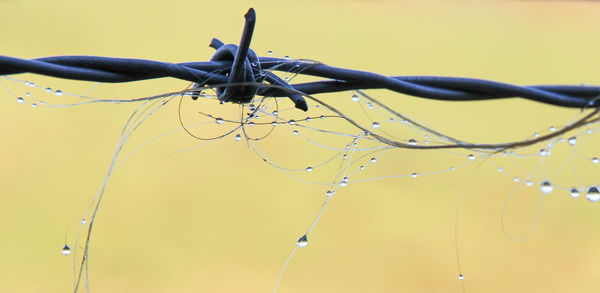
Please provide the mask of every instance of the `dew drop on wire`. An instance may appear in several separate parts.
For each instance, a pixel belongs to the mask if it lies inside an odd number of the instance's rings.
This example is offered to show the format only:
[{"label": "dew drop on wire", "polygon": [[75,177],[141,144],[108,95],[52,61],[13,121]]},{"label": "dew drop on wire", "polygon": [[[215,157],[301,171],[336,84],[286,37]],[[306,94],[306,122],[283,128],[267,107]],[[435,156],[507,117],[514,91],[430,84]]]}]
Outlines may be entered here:
[{"label": "dew drop on wire", "polygon": [[358,95],[354,94],[353,94],[351,98],[352,101],[354,102],[358,102],[360,100]]},{"label": "dew drop on wire", "polygon": [[313,171],[313,167],[309,167],[311,166],[307,167],[306,170],[305,168],[306,172],[312,172]]},{"label": "dew drop on wire", "polygon": [[586,198],[591,202],[597,202],[599,199],[600,201],[600,192],[599,188],[595,186],[591,186],[587,191]]},{"label": "dew drop on wire", "polygon": [[411,145],[415,145],[417,144],[417,140],[416,139],[412,139],[412,138],[408,140],[408,144]]},{"label": "dew drop on wire", "polygon": [[64,93],[60,90],[56,90],[54,94],[57,96],[62,96],[63,94]]},{"label": "dew drop on wire", "polygon": [[378,129],[376,128],[380,128],[380,123],[378,122],[373,122],[372,125],[372,127]]},{"label": "dew drop on wire", "polygon": [[235,141],[240,141],[242,138],[241,134],[236,134],[234,138]]},{"label": "dew drop on wire", "polygon": [[16,99],[17,103],[22,104],[24,103],[24,99],[21,97],[19,97]]},{"label": "dew drop on wire", "polygon": [[576,188],[574,187],[570,189],[569,193],[572,198],[578,198],[580,194],[580,191]]},{"label": "dew drop on wire", "polygon": [[71,253],[71,249],[69,245],[65,244],[61,251],[64,256],[65,254],[65,256],[70,254]]},{"label": "dew drop on wire", "polygon": [[568,141],[569,145],[573,146],[574,145],[577,143],[577,139],[576,137],[572,137],[568,139]]},{"label": "dew drop on wire", "polygon": [[217,124],[223,124],[224,123],[224,119],[220,118],[216,118],[215,121]]},{"label": "dew drop on wire", "polygon": [[303,248],[301,247],[305,247],[309,244],[308,243],[307,235],[303,235],[303,236],[299,238],[296,244],[297,246]]},{"label": "dew drop on wire", "polygon": [[600,163],[600,159],[596,158],[598,157],[593,157],[591,160],[591,161],[593,164],[597,164]]},{"label": "dew drop on wire", "polygon": [[541,192],[547,194],[552,192],[554,188],[551,182],[546,180],[541,183],[540,188]]}]

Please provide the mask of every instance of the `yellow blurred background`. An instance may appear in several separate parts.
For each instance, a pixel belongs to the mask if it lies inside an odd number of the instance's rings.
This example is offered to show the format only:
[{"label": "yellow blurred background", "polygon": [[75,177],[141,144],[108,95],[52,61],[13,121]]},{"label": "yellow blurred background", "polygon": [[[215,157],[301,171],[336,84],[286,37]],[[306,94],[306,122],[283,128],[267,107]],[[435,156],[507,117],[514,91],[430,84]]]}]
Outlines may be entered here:
[{"label": "yellow blurred background", "polygon": [[[246,10],[254,6],[258,19],[251,47],[261,56],[269,50],[296,58],[310,58],[332,65],[394,75],[430,75],[475,77],[519,84],[598,84],[600,41],[600,2],[583,1],[229,1],[63,1],[0,0],[0,54],[25,58],[72,54],[140,58],[176,62],[208,60],[214,51],[207,46],[212,37],[238,44]],[[123,163],[113,174],[97,219],[91,246],[89,271],[91,292],[270,292],[286,258],[315,216],[323,200],[325,188],[296,182],[262,161],[244,144],[228,139],[187,152],[173,153],[198,142],[179,132],[145,148]],[[72,290],[72,257],[60,254],[68,226],[81,218],[106,173],[121,129],[136,105],[91,105],[62,109],[33,108],[16,103],[13,96],[0,89],[0,236],[0,292],[68,292]],[[296,254],[284,276],[278,292],[461,292],[455,253],[454,224],[458,199],[472,167],[457,172],[413,179],[382,180],[351,185],[338,193],[309,239],[309,245]],[[468,181],[459,216],[459,248],[466,292],[598,292],[600,268],[599,206],[557,191],[545,199],[538,227],[528,239],[518,242],[507,240],[500,227],[501,209],[515,184],[496,172],[481,166]],[[551,125],[563,125],[578,113],[578,109],[565,109],[514,99],[497,101],[453,103],[430,101],[377,90],[378,97],[397,106],[400,111],[456,137],[481,143],[521,139]],[[91,93],[106,97],[139,97],[182,89],[188,83],[171,80],[156,80],[134,85],[102,85]],[[509,235],[522,235],[528,230],[536,214],[538,193],[532,191],[510,201],[516,205],[507,215]],[[130,151],[163,132],[178,127],[176,107],[168,107],[132,136]],[[391,156],[390,163],[418,169],[445,165],[420,152]],[[81,94],[93,85],[29,75],[20,78]],[[591,184],[600,179],[592,169],[585,169]],[[349,93],[326,95],[327,99],[349,99]],[[588,141],[587,150],[598,149],[597,139]],[[285,149],[288,141],[273,141],[276,147]],[[566,159],[559,153],[551,159],[561,162]],[[76,225],[66,234],[71,241]]]}]

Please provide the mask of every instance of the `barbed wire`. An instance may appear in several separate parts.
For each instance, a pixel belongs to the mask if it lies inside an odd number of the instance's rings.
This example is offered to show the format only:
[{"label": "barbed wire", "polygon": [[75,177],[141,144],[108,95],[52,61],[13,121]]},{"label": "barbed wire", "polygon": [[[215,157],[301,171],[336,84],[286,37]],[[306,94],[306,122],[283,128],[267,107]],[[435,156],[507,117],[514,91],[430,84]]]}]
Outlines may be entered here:
[{"label": "barbed wire", "polygon": [[[24,59],[0,55],[0,75],[31,73],[76,80],[117,83],[168,77],[194,82],[196,87],[216,87],[218,99],[222,102],[248,103],[256,96],[289,97],[300,110],[308,111],[306,102],[300,93],[307,95],[365,89],[385,89],[412,96],[437,100],[458,101],[486,100],[517,97],[557,106],[583,108],[600,106],[600,86],[542,85],[522,86],[499,82],[473,78],[430,76],[387,76],[375,73],[331,66],[310,60],[268,57],[261,57],[249,48],[256,19],[255,11],[251,7],[245,16],[246,20],[239,47],[233,44],[226,44],[214,38],[209,46],[217,50],[208,62],[195,62],[173,63],[139,59],[92,56],[59,56],[30,59]],[[327,80],[291,84],[275,75],[272,71],[282,71],[325,78]]]}]

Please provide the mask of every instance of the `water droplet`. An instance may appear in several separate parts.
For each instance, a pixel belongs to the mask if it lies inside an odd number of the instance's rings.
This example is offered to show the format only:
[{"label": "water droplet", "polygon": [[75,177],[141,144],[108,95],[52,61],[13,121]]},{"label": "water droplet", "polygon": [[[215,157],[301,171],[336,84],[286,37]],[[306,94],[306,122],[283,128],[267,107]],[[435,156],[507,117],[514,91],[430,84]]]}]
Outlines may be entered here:
[{"label": "water droplet", "polygon": [[305,121],[308,122],[312,121],[312,118],[311,117],[307,117],[306,116]]},{"label": "water droplet", "polygon": [[249,104],[248,107],[249,110],[252,111],[256,110],[256,106],[253,104]]},{"label": "water droplet", "polygon": [[82,219],[81,222],[81,224],[86,224],[87,223],[86,219]]},{"label": "water droplet", "polygon": [[255,126],[255,122],[251,122],[247,123],[248,127],[249,125],[250,127]]},{"label": "water droplet", "polygon": [[497,171],[501,173],[504,172],[504,169],[501,167],[500,167],[496,170],[499,170]]},{"label": "water droplet", "polygon": [[411,145],[415,145],[417,144],[417,140],[416,139],[412,139],[412,138],[408,140],[408,144]]},{"label": "water droplet", "polygon": [[515,182],[519,182],[520,180],[520,178],[518,177],[514,177],[513,180]]},{"label": "water droplet", "polygon": [[310,167],[310,166],[305,169],[307,172],[312,172],[313,171],[313,167]]},{"label": "water droplet", "polygon": [[251,65],[252,67],[256,67],[258,64],[256,62],[252,62]]},{"label": "water droplet", "polygon": [[220,118],[216,118],[215,121],[217,124],[223,124],[225,122],[224,119]]},{"label": "water droplet", "polygon": [[32,103],[31,105],[33,108],[37,107],[37,104],[36,103]]},{"label": "water droplet", "polygon": [[580,191],[576,188],[574,187],[570,189],[569,193],[571,197],[575,198],[579,197],[580,193]]},{"label": "water droplet", "polygon": [[235,141],[240,141],[242,138],[241,134],[236,134],[234,138]]},{"label": "water droplet", "polygon": [[464,275],[463,274],[459,274],[458,277],[459,280],[464,280]]},{"label": "water droplet", "polygon": [[348,177],[344,177],[341,181],[339,185],[342,187],[346,187],[348,183],[349,178]]},{"label": "water droplet", "polygon": [[591,129],[587,129],[586,132],[586,134],[592,134],[593,132],[593,130]]},{"label": "water droplet", "polygon": [[365,168],[364,164],[363,166],[362,164],[359,168],[360,170],[364,170]]},{"label": "water droplet", "polygon": [[62,96],[63,94],[64,93],[60,90],[56,90],[54,94],[57,96]]},{"label": "water droplet", "polygon": [[577,143],[577,139],[576,137],[572,137],[568,139],[568,141],[569,145],[573,146],[574,145]]},{"label": "water droplet", "polygon": [[320,115],[320,119],[325,119],[325,115]]},{"label": "water droplet", "polygon": [[34,87],[35,85],[36,84],[32,82],[28,82],[27,85],[31,87]]},{"label": "water droplet", "polygon": [[418,173],[412,173],[411,176],[413,178],[417,178],[419,176]]},{"label": "water droplet", "polygon": [[379,122],[373,122],[372,125],[372,127],[378,129],[376,128],[380,128],[380,126]]},{"label": "water droplet", "polygon": [[24,99],[21,97],[19,97],[16,99],[17,103],[21,104],[24,103]]},{"label": "water droplet", "polygon": [[554,126],[550,126],[549,129],[550,132],[552,132],[556,131],[556,128]]},{"label": "water droplet", "polygon": [[65,254],[65,256],[70,254],[71,253],[71,249],[69,245],[65,244],[61,251],[64,256]]},{"label": "water droplet", "polygon": [[263,77],[266,76],[265,70],[260,70],[259,73],[259,75]]},{"label": "water droplet", "polygon": [[25,94],[27,97],[31,97],[31,94],[29,92],[25,92]]},{"label": "water droplet", "polygon": [[371,158],[370,161],[372,163],[376,163],[377,159],[375,158]]},{"label": "water droplet", "polygon": [[535,138],[539,137],[539,132],[538,134],[537,132],[533,134],[534,139]]},{"label": "water droplet", "polygon": [[597,202],[599,199],[600,201],[600,190],[595,186],[591,186],[587,191],[586,198],[591,202]]},{"label": "water droplet", "polygon": [[352,101],[354,102],[358,102],[360,100],[358,95],[354,94],[353,94],[351,98]]},{"label": "water droplet", "polygon": [[306,247],[308,243],[307,236],[308,235],[303,235],[303,236],[299,238],[296,245],[299,247]]},{"label": "water droplet", "polygon": [[344,154],[342,157],[343,160],[347,159],[347,154]]},{"label": "water droplet", "polygon": [[456,171],[456,167],[451,167],[450,170],[452,171]]},{"label": "water droplet", "polygon": [[45,88],[45,90],[47,93],[51,93],[52,91],[53,90],[49,87]]},{"label": "water droplet", "polygon": [[300,134],[299,133],[298,130],[293,130],[293,134],[296,135]]},{"label": "water droplet", "polygon": [[326,196],[330,198],[334,194],[333,191],[330,190],[326,192]]},{"label": "water droplet", "polygon": [[267,54],[272,55],[273,53],[270,49],[267,53]]},{"label": "water droplet", "polygon": [[470,160],[475,160],[475,155],[471,154],[470,154],[466,157]]},{"label": "water droplet", "polygon": [[546,180],[541,183],[540,188],[541,192],[545,193],[547,194],[552,192],[553,190],[553,186],[551,182]]},{"label": "water droplet", "polygon": [[289,60],[290,60],[290,56],[286,56],[288,55],[284,56],[284,59]]},{"label": "water droplet", "polygon": [[287,122],[291,125],[295,125],[296,123],[296,121],[292,119]]},{"label": "water droplet", "polygon": [[548,156],[549,154],[549,152],[545,149],[540,149],[539,154],[541,156]]},{"label": "water droplet", "polygon": [[593,164],[597,164],[600,163],[600,159],[596,158],[598,157],[593,157],[591,160],[591,161]]},{"label": "water droplet", "polygon": [[533,182],[529,180],[527,180],[525,184],[525,185],[530,187],[531,186],[533,185]]},{"label": "water droplet", "polygon": [[372,102],[371,104],[370,102],[366,104],[369,109],[373,109],[374,108]]}]

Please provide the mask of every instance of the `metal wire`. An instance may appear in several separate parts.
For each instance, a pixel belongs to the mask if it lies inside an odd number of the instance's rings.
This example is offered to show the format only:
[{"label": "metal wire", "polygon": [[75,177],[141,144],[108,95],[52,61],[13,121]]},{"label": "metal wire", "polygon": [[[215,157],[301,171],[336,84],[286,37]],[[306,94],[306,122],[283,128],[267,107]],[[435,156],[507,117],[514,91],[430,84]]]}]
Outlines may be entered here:
[{"label": "metal wire", "polygon": [[[193,82],[200,86],[213,86],[217,88],[218,96],[221,101],[242,103],[249,102],[254,95],[280,97],[290,97],[298,109],[307,110],[306,102],[298,92],[308,95],[362,89],[385,89],[416,97],[450,101],[461,101],[484,100],[517,97],[559,106],[583,108],[600,106],[600,86],[543,85],[521,86],[486,80],[470,78],[429,76],[387,76],[369,72],[335,67],[312,61],[257,56],[255,52],[249,48],[256,16],[252,7],[245,16],[246,21],[240,45],[226,44],[214,38],[210,46],[217,50],[209,62],[169,63],[149,60],[90,56],[59,56],[30,59],[23,59],[0,55],[0,75],[6,75],[22,73],[32,73],[68,79],[114,83],[170,77]],[[270,71],[283,71],[326,78],[326,80],[304,83],[288,84]]]}]

